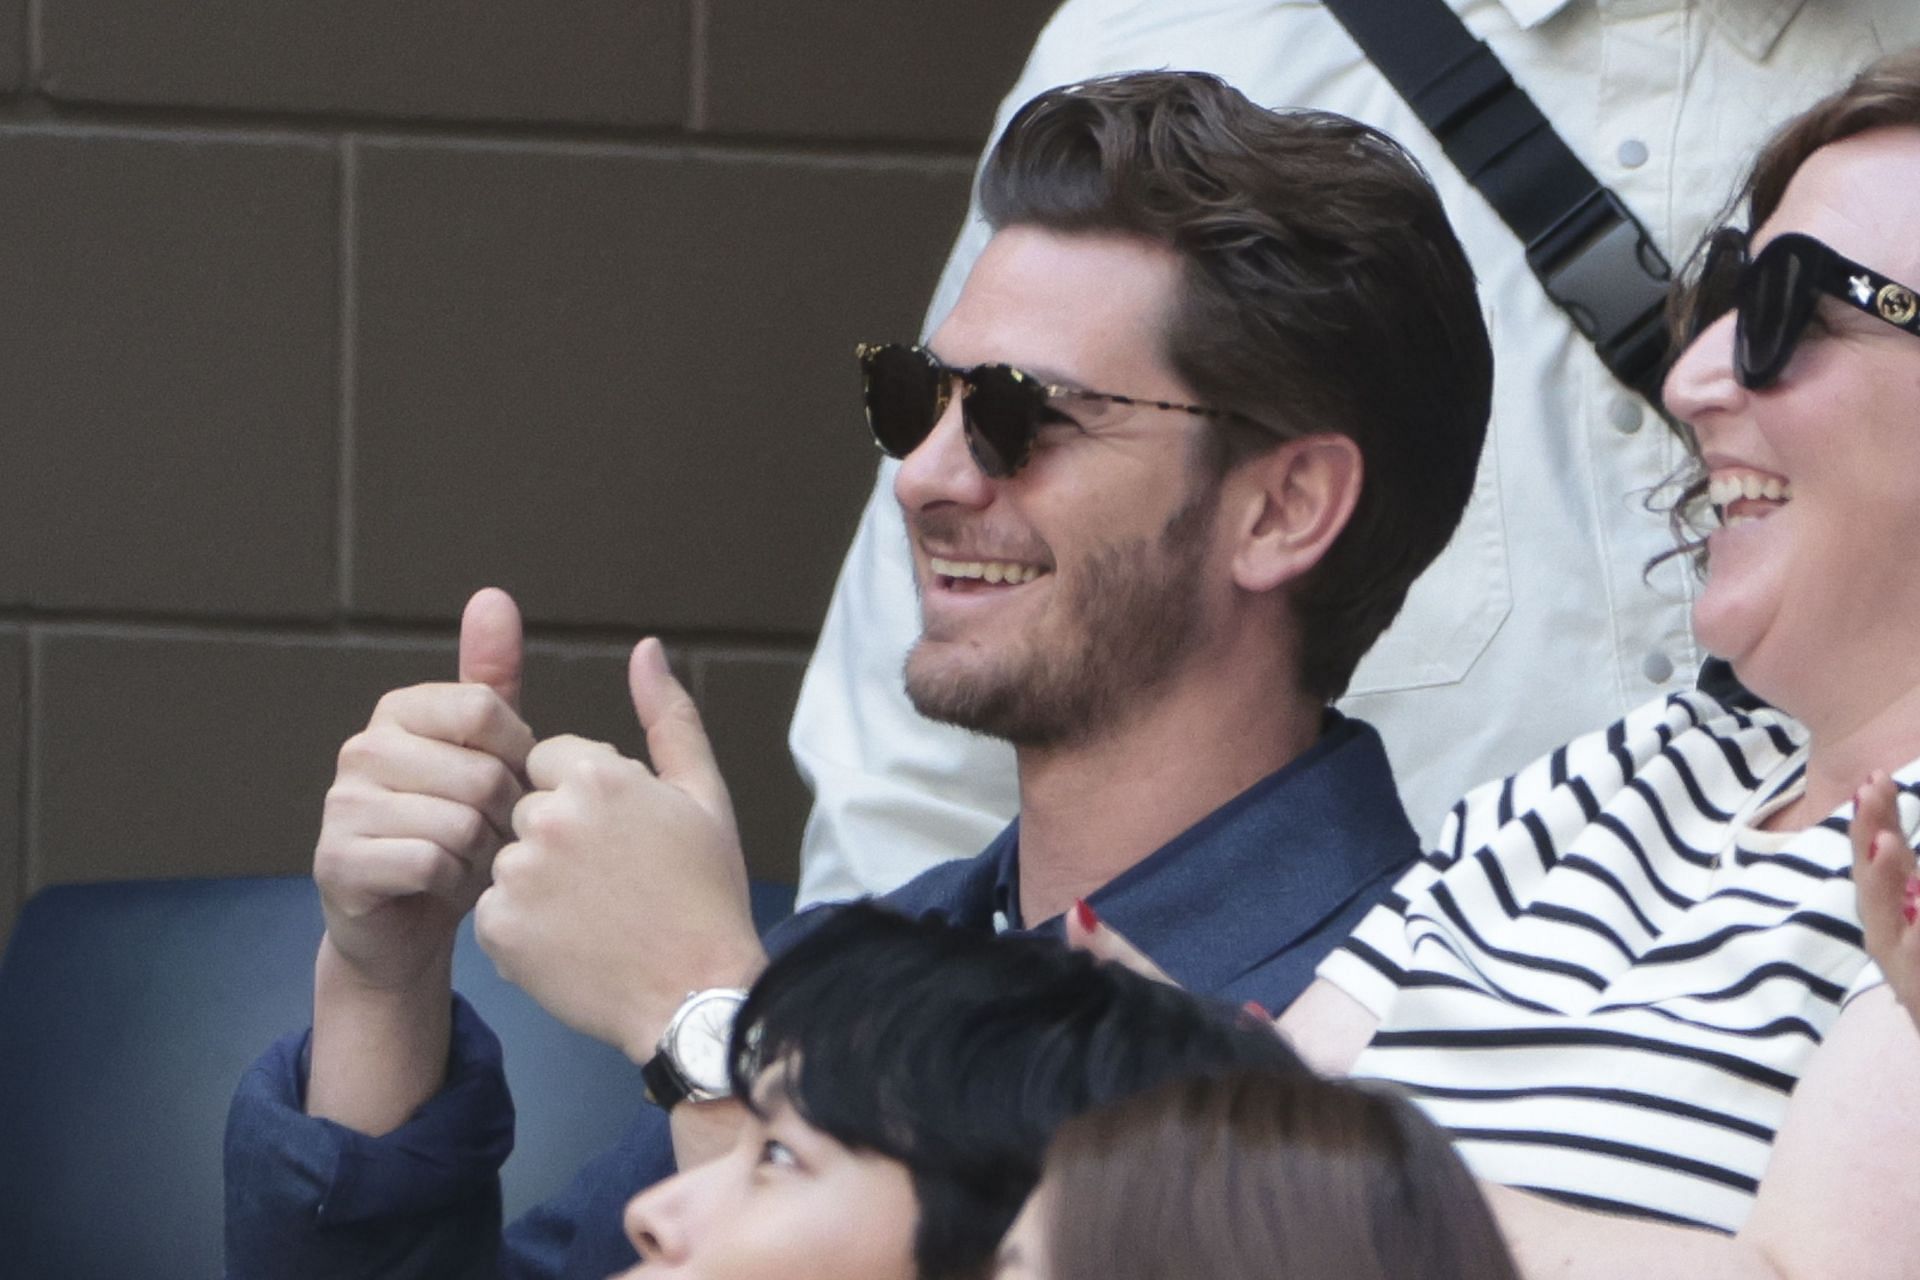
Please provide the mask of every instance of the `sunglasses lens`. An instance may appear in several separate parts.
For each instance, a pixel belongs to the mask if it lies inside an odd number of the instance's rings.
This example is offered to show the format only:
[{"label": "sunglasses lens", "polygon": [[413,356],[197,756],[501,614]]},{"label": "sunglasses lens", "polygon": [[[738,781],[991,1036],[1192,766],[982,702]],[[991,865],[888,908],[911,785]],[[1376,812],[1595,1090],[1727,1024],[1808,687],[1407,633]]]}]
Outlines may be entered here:
[{"label": "sunglasses lens", "polygon": [[891,457],[903,459],[927,438],[943,409],[947,374],[927,352],[915,347],[892,344],[862,348],[860,356],[864,378],[865,405],[869,425],[880,448]]},{"label": "sunglasses lens", "polygon": [[1774,241],[1756,258],[1747,277],[1736,336],[1736,362],[1743,384],[1753,390],[1773,383],[1785,367],[1818,302],[1815,275],[1819,267],[1794,239],[1783,237]]},{"label": "sunglasses lens", "polygon": [[1043,384],[1013,368],[1002,365],[984,365],[970,372],[963,408],[969,446],[978,465],[989,477],[1011,476],[1026,460],[1038,425],[1046,409],[1047,393]]}]

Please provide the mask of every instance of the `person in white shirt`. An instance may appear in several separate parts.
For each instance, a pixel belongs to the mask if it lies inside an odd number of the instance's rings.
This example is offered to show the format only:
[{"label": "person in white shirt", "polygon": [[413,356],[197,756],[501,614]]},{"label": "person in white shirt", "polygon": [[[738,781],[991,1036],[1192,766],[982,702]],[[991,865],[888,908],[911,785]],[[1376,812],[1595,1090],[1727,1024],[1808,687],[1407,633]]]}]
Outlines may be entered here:
[{"label": "person in white shirt", "polygon": [[[1684,462],[1684,448],[1649,407],[1610,376],[1527,267],[1519,243],[1318,0],[1067,0],[1042,34],[999,119],[1042,88],[1136,67],[1187,67],[1219,73],[1265,106],[1318,106],[1372,122],[1406,143],[1431,171],[1476,268],[1497,356],[1495,411],[1472,506],[1447,551],[1416,585],[1402,614],[1362,664],[1341,706],[1381,728],[1415,828],[1431,833],[1455,796],[1654,696],[1692,683],[1701,657],[1687,621],[1695,583],[1676,563],[1646,575],[1644,566],[1668,547],[1665,519],[1647,500]],[[1890,0],[1453,0],[1471,31],[1484,38],[1592,172],[1620,195],[1673,261],[1715,218],[1745,159],[1772,126],[1840,84],[1873,55],[1920,41],[1920,3]],[[1018,808],[1010,748],[921,718],[903,696],[900,664],[920,625],[905,537],[886,462],[837,585],[794,718],[790,746],[816,797],[802,849],[802,902],[887,891],[937,861],[976,853]],[[976,211],[962,232],[928,314],[930,332],[948,309],[988,234]]]}]

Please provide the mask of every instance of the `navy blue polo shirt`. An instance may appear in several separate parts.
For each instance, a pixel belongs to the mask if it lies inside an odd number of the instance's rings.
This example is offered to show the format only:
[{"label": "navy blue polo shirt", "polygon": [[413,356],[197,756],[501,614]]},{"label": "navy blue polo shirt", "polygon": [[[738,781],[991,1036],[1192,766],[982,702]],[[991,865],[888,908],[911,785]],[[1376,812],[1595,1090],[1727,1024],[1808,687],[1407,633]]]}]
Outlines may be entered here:
[{"label": "navy blue polo shirt", "polygon": [[[671,1141],[664,1114],[648,1104],[615,1146],[586,1167],[563,1193],[499,1232],[498,1168],[511,1148],[511,1114],[497,1039],[457,996],[448,1086],[396,1132],[374,1139],[302,1113],[304,1034],[278,1041],[241,1081],[227,1133],[229,1266],[232,1275],[434,1277],[473,1275],[601,1280],[636,1261],[621,1228],[622,1207],[635,1192],[672,1172]],[[1319,961],[1342,940],[1420,852],[1376,732],[1362,723],[1331,712],[1316,744],[1088,897],[1097,912],[1187,989],[1237,1003],[1252,1000],[1278,1012],[1307,986]],[[1060,918],[1027,924],[1018,907],[1018,823],[975,858],[936,867],[883,899],[904,913],[937,915],[955,924],[1060,937]],[[770,951],[787,947],[832,907],[802,913],[768,933]]]}]

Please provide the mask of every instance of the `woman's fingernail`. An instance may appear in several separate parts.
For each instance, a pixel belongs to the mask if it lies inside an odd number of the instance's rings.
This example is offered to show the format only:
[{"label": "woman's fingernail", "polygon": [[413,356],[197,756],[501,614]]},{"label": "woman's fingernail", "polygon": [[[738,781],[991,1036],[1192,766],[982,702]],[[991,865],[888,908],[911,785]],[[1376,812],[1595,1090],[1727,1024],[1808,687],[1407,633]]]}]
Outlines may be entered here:
[{"label": "woman's fingernail", "polygon": [[1254,1000],[1247,1000],[1242,1007],[1245,1012],[1265,1021],[1273,1021],[1272,1015],[1262,1004]]},{"label": "woman's fingernail", "polygon": [[1073,911],[1076,921],[1083,932],[1091,933],[1097,930],[1100,925],[1099,917],[1086,901],[1082,898],[1077,898],[1073,905]]}]

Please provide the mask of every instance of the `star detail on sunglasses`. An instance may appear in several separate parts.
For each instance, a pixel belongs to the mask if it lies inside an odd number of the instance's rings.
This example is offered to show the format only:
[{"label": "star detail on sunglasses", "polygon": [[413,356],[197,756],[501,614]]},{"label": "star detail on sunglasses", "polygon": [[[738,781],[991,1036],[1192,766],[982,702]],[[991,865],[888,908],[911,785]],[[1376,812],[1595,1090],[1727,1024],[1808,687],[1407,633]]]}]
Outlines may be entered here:
[{"label": "star detail on sunglasses", "polygon": [[1860,305],[1865,306],[1872,302],[1875,291],[1871,279],[1863,274],[1850,277],[1849,283],[1851,291],[1854,297]]}]

